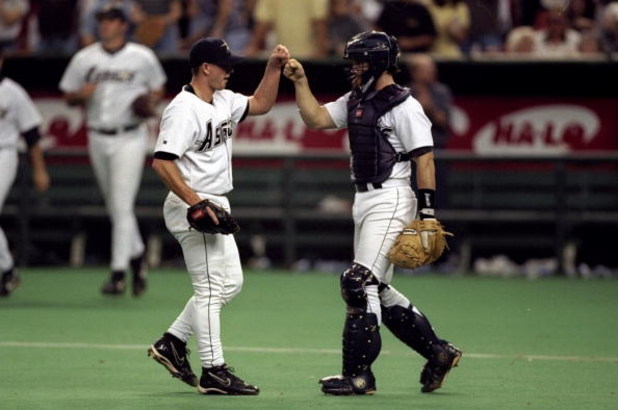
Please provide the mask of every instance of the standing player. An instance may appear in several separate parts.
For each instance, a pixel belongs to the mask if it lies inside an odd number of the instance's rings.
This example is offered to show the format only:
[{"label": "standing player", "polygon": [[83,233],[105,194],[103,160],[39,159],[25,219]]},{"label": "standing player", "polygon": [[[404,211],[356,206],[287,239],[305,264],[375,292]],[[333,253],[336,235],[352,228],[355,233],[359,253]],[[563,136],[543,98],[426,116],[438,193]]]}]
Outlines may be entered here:
[{"label": "standing player", "polygon": [[[148,349],[149,356],[166,367],[171,374],[205,394],[253,395],[260,393],[258,387],[248,384],[233,374],[233,370],[225,363],[220,336],[220,313],[223,306],[228,303],[240,292],[244,280],[237,246],[233,235],[207,234],[189,228],[186,209],[206,198],[230,212],[230,203],[225,195],[233,189],[231,164],[233,128],[248,115],[262,115],[270,110],[276,99],[282,69],[289,57],[287,49],[280,45],[275,48],[267,63],[264,75],[254,94],[248,97],[225,89],[238,57],[232,55],[226,42],[217,38],[201,38],[191,47],[189,58],[192,71],[192,79],[165,109],[155,150],[153,168],[171,191],[164,203],[164,215],[166,226],[181,245],[194,292],[181,313],[163,336]],[[195,334],[202,368],[202,374],[199,383],[188,362],[186,344],[191,334]],[[219,223],[215,216],[208,214],[214,222]]]},{"label": "standing player", "polygon": [[[418,102],[410,94],[410,90],[394,83],[393,75],[397,70],[399,49],[395,38],[383,32],[370,31],[357,34],[348,41],[344,55],[352,63],[351,78],[353,90],[336,100],[321,106],[312,94],[302,65],[292,58],[286,65],[283,74],[294,82],[297,103],[303,120],[311,129],[348,128],[352,159],[352,177],[356,191],[353,212],[355,226],[354,241],[355,258],[352,264],[341,276],[341,294],[348,307],[343,332],[343,370],[341,375],[321,379],[322,392],[335,395],[372,394],[377,390],[371,366],[382,348],[379,327],[382,322],[398,338],[427,359],[420,377],[423,392],[430,392],[440,387],[449,370],[457,364],[461,356],[461,351],[436,336],[428,320],[406,297],[391,286],[393,267],[386,257],[397,236],[414,218],[419,208],[420,219],[435,218],[435,180],[432,148],[431,125]],[[411,168],[410,159],[417,163],[418,198],[410,186]]]},{"label": "standing player", "polygon": [[101,288],[102,294],[113,295],[122,294],[125,290],[125,272],[130,266],[133,276],[133,294],[138,297],[146,290],[146,274],[144,256],[145,249],[134,212],[134,205],[142,174],[147,146],[147,129],[143,122],[145,117],[154,114],[154,108],[162,97],[166,76],[154,53],[149,48],[127,41],[126,34],[128,27],[127,17],[121,8],[109,7],[103,9],[97,14],[98,26],[101,40],[79,51],[71,60],[60,82],[60,87],[69,105],[85,105],[87,110],[88,140],[89,155],[110,216],[112,225],[111,266],[111,277]]},{"label": "standing player", "polygon": [[[41,192],[46,191],[49,186],[49,179],[44,160],[42,151],[39,144],[40,136],[38,128],[42,121],[41,115],[24,89],[12,80],[2,76],[3,50],[0,46],[0,211],[16,176],[18,165],[18,154],[17,149],[18,139],[21,134],[26,142],[33,171],[33,179],[36,189]],[[2,275],[0,279],[0,297],[6,297],[20,285],[20,279],[15,270],[13,261],[4,232],[0,227],[0,271]]]}]

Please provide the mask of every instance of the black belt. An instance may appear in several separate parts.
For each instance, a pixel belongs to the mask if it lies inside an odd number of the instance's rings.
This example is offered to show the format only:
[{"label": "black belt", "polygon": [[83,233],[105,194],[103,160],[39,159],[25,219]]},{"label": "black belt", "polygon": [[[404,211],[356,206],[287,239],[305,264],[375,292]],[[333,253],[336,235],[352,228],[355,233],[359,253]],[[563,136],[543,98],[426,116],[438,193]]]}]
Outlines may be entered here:
[{"label": "black belt", "polygon": [[105,135],[115,135],[119,133],[130,131],[136,129],[141,125],[139,124],[131,124],[133,125],[129,125],[122,127],[114,128],[106,129],[108,128],[103,128],[89,127],[88,130],[96,132]]},{"label": "black belt", "polygon": [[[354,185],[356,192],[366,192],[370,191],[368,187],[369,183],[354,183]],[[382,184],[380,183],[370,183],[373,187],[375,189],[380,189],[382,188]]]}]

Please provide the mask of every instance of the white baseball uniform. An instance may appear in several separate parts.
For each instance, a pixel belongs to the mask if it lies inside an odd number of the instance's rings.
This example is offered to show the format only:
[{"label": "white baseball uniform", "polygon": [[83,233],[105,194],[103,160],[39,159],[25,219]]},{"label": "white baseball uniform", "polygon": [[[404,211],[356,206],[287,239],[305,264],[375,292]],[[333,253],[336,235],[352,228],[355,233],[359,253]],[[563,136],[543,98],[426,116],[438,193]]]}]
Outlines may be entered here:
[{"label": "white baseball uniform", "polygon": [[[370,270],[381,283],[388,285],[392,281],[393,267],[387,257],[388,253],[400,231],[416,217],[417,203],[415,194],[411,187],[411,165],[409,161],[396,162],[389,178],[382,183],[382,188],[376,190],[370,182],[367,192],[356,192],[353,208],[353,217],[355,226],[354,239],[354,262]],[[382,130],[388,130],[388,140],[396,152],[408,153],[420,148],[433,146],[430,121],[425,114],[419,102],[411,96],[378,118],[378,127]],[[327,110],[338,129],[347,127],[348,112],[347,103],[351,93],[347,93],[335,101],[325,104]],[[391,286],[380,292],[380,297],[386,306],[398,305],[407,306],[411,303]],[[381,309],[376,287],[369,286],[367,290],[368,296],[368,312],[375,313],[381,323]]]},{"label": "white baseball uniform", "polygon": [[[8,78],[0,77],[0,212],[15,178],[18,166],[18,139],[21,134],[41,125],[42,117],[27,93],[19,84]],[[7,240],[4,232],[0,227],[0,273],[13,268],[14,262],[9,250]]]},{"label": "white baseball uniform", "polygon": [[141,45],[129,42],[121,49],[113,53],[106,51],[99,42],[80,50],[72,58],[60,82],[60,89],[66,93],[76,92],[89,82],[96,82],[96,90],[87,103],[88,146],[90,158],[112,222],[112,250],[111,271],[123,271],[127,269],[130,259],[138,257],[144,252],[144,244],[140,235],[134,211],[134,205],[141,179],[147,147],[147,130],[141,119],[132,112],[131,105],[135,98],[149,91],[162,89],[166,81],[166,76],[157,58],[151,49]]},{"label": "white baseball uniform", "polygon": [[[212,104],[206,103],[193,93],[190,86],[185,86],[164,111],[155,151],[177,156],[176,164],[185,182],[203,199],[209,199],[230,211],[230,205],[225,195],[233,189],[232,170],[231,166],[233,129],[248,114],[248,97],[228,90],[214,91]],[[208,368],[225,364],[220,337],[220,309],[241,291],[243,275],[237,246],[233,235],[212,235],[190,230],[186,217],[188,205],[171,191],[164,202],[164,217],[167,228],[176,237],[182,248],[187,269],[190,275],[194,292],[182,312],[167,331],[185,343],[192,334],[196,335],[199,356],[203,366]]]}]

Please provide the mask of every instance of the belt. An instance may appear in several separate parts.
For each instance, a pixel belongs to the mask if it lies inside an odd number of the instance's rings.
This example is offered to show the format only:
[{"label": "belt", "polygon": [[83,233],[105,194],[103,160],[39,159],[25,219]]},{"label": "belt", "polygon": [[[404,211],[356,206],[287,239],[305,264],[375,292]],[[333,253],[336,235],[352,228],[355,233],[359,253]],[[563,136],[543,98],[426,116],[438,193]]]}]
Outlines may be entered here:
[{"label": "belt", "polygon": [[390,179],[380,183],[370,183],[372,182],[367,183],[355,182],[354,185],[356,192],[366,192],[384,188],[388,187],[405,186],[411,186],[410,182],[403,179]]},{"label": "belt", "polygon": [[133,125],[129,125],[115,128],[105,128],[89,127],[88,129],[97,133],[105,135],[115,135],[124,132],[130,131],[136,129],[141,125],[139,124],[131,124]]},{"label": "belt", "polygon": [[356,192],[368,192],[369,190],[380,189],[384,186],[380,183],[354,183],[354,185]]}]

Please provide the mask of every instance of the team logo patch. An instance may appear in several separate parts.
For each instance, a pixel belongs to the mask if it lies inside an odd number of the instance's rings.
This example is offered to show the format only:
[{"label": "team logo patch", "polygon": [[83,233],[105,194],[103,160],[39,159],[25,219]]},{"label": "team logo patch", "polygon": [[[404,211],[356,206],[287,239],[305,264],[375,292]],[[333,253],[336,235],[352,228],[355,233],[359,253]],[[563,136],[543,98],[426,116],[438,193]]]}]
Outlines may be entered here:
[{"label": "team logo patch", "polygon": [[359,118],[363,116],[364,110],[365,109],[360,108],[356,110],[354,116],[355,118]]}]

